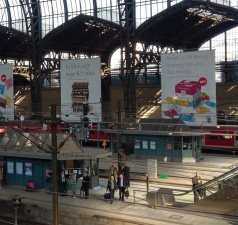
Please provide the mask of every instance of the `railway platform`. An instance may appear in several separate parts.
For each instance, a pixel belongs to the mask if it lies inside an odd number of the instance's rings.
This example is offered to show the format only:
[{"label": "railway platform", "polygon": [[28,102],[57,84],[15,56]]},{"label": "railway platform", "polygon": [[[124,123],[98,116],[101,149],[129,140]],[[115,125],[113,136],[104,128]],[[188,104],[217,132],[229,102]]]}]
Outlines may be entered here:
[{"label": "railway platform", "polygon": [[[107,179],[100,178],[100,187],[95,189],[90,190],[90,195],[89,199],[82,199],[78,196],[73,198],[70,192],[65,196],[58,195],[58,209],[59,225],[82,225],[86,224],[99,225],[103,224],[116,225],[163,225],[178,224],[185,225],[198,225],[202,224],[206,225],[234,225],[238,224],[238,204],[237,200],[210,200],[204,199],[193,205],[193,193],[176,198],[176,204],[172,206],[157,207],[153,208],[149,206],[145,199],[146,195],[146,182],[132,181],[130,189],[130,197],[123,202],[118,200],[118,192],[115,193],[115,201],[111,204],[103,198],[106,188]],[[11,200],[13,196],[21,196],[22,202],[28,206],[24,211],[31,219],[34,218],[39,222],[43,222],[47,224],[51,224],[52,216],[52,195],[42,190],[32,192],[28,192],[20,188],[4,187],[0,189],[0,200]],[[150,191],[155,190],[161,187],[169,187],[176,188],[176,179],[169,176],[170,182],[166,183],[161,182],[150,184]],[[218,158],[203,159],[202,165],[217,165]],[[222,162],[218,162],[225,167],[234,167],[234,160],[228,158]],[[0,214],[5,212],[1,209]],[[174,184],[170,185],[172,181]],[[186,189],[190,187],[184,187]]]}]

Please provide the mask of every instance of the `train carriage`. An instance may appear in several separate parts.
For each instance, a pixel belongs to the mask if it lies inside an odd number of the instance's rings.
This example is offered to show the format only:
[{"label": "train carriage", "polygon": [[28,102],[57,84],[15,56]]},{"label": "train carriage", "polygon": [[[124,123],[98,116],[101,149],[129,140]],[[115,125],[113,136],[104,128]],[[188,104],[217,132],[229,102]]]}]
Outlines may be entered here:
[{"label": "train carriage", "polygon": [[207,152],[211,153],[211,152],[215,153],[222,152],[230,153],[235,154],[233,153],[238,153],[238,130],[235,129],[237,128],[230,128],[228,129],[212,129],[206,130],[204,136],[203,140],[202,147],[203,152]]}]

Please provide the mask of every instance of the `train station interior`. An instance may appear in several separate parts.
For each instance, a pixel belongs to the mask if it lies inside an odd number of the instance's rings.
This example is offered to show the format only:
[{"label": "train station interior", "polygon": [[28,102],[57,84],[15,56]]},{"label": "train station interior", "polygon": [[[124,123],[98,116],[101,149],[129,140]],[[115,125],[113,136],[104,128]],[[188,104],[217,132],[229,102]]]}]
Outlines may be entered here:
[{"label": "train station interior", "polygon": [[[209,224],[236,224],[238,212],[237,204],[238,172],[237,150],[238,142],[238,44],[237,39],[238,27],[238,2],[234,0],[39,0],[0,0],[0,78],[0,168],[4,172],[1,180],[4,191],[0,198],[3,203],[15,193],[25,199],[25,210],[19,212],[22,217],[40,223],[57,225],[86,224],[85,208],[91,208],[88,216],[93,224],[158,224],[158,218],[153,210],[162,209],[164,217],[161,224],[173,224],[173,218],[181,218],[182,224],[186,214],[192,212],[200,222],[209,217]],[[123,212],[127,215],[125,221],[114,213],[124,204],[111,207],[103,205],[100,212],[100,205],[106,203],[102,197],[106,187],[107,168],[113,160],[120,168],[128,163],[131,168],[131,176],[132,182],[129,200],[124,203],[133,214],[127,214],[126,207]],[[70,201],[58,194],[57,184],[57,173],[59,169],[68,172],[69,168],[76,170],[81,177],[87,170],[90,174],[92,198],[86,203]],[[53,206],[47,206],[47,214],[36,193],[45,194],[46,181],[45,176],[48,170],[53,170]],[[198,170],[203,178],[203,186],[192,189],[191,179]],[[37,191],[25,193],[22,189],[30,180],[35,180],[38,187]],[[73,212],[79,208],[78,217],[82,218],[81,222],[71,215],[63,217],[68,204]],[[136,206],[140,211],[145,207],[147,216],[141,217],[144,222],[139,223],[135,217],[139,216]],[[50,194],[41,198],[49,203]],[[167,216],[165,208],[169,208],[171,215]],[[58,201],[62,202],[62,208],[58,209]],[[188,217],[191,224],[199,224]],[[36,208],[31,200],[36,199]],[[12,212],[6,209],[7,215]],[[216,202],[222,204],[218,208]]]}]

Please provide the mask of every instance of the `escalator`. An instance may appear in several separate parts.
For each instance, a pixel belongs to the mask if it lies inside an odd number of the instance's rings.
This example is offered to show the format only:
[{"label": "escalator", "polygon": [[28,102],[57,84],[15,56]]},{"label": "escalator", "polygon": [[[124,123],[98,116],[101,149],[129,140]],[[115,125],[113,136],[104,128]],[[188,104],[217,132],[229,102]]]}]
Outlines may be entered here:
[{"label": "escalator", "polygon": [[205,183],[193,190],[183,190],[167,188],[161,188],[157,191],[149,192],[147,194],[146,199],[149,205],[153,207],[166,206],[182,206],[176,202],[176,197],[179,197],[194,194],[194,204],[183,204],[183,207],[186,207],[190,209],[194,208],[198,209],[209,205],[213,205],[216,210],[218,208],[217,204],[220,200],[224,206],[228,210],[227,204],[229,203],[233,210],[235,206],[238,210],[238,166],[229,171]]}]

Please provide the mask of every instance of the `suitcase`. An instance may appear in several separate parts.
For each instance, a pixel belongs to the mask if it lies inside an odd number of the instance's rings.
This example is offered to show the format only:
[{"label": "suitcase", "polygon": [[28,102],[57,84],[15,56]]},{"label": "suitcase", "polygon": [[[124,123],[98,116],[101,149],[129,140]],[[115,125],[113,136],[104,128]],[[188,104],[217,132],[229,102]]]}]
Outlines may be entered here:
[{"label": "suitcase", "polygon": [[110,193],[105,193],[104,195],[104,199],[110,199],[111,197],[110,198]]},{"label": "suitcase", "polygon": [[28,191],[32,190],[36,190],[36,186],[34,181],[30,180],[29,180],[27,184],[27,189]]}]

